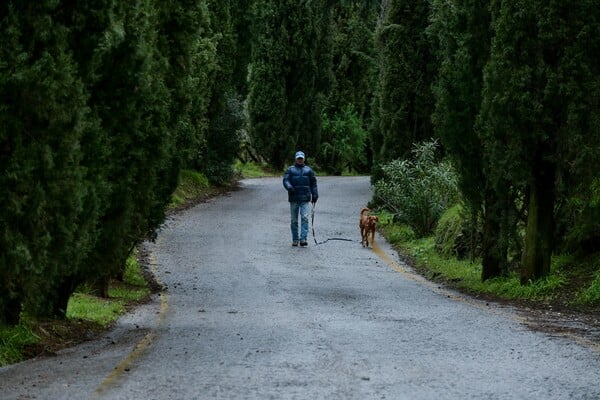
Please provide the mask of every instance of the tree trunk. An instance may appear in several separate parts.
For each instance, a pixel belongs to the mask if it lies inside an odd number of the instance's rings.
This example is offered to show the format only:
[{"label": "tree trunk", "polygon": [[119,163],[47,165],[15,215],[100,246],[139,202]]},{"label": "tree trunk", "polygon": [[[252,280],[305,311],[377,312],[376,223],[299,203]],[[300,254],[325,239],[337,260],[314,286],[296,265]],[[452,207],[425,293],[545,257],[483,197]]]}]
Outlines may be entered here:
[{"label": "tree trunk", "polygon": [[476,258],[477,237],[478,211],[474,206],[471,211],[470,230],[470,254],[469,258],[471,263],[474,263]]},{"label": "tree trunk", "polygon": [[483,236],[482,249],[482,269],[481,280],[484,281],[501,275],[501,261],[498,256],[497,245],[500,239],[498,234],[499,232],[499,225],[490,214],[491,214],[491,210],[486,210],[484,214]]},{"label": "tree trunk", "polygon": [[9,326],[14,326],[18,324],[20,319],[20,314],[22,307],[21,300],[18,298],[7,298],[0,302],[0,326],[4,325]]},{"label": "tree trunk", "polygon": [[550,271],[551,258],[553,247],[554,217],[555,190],[554,186],[555,176],[555,165],[550,162],[539,162],[534,164],[533,178],[529,190],[529,203],[527,219],[527,227],[525,241],[525,247],[523,252],[521,272],[521,284],[527,284],[548,275]]},{"label": "tree trunk", "polygon": [[481,277],[482,281],[496,277],[502,276],[506,270],[506,256],[508,247],[507,243],[502,237],[502,227],[500,222],[505,210],[500,197],[492,189],[487,189],[485,195],[484,203],[485,207],[484,214],[483,239],[482,246],[482,272]]},{"label": "tree trunk", "polygon": [[103,298],[107,298],[109,297],[108,290],[109,290],[110,278],[109,276],[98,276],[92,283],[92,289],[96,296]]},{"label": "tree trunk", "polygon": [[69,300],[75,289],[76,283],[76,278],[73,276],[67,276],[63,280],[57,287],[53,297],[48,299],[51,303],[48,310],[49,314],[48,316],[62,319],[66,318],[67,309]]}]

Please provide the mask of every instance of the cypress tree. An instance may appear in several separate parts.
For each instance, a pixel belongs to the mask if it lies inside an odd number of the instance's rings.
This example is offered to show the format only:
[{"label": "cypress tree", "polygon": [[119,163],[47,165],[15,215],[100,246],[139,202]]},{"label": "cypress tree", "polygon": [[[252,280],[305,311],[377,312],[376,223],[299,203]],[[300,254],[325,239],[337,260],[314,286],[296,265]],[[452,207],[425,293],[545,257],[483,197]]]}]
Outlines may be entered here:
[{"label": "cypress tree", "polygon": [[592,35],[598,32],[598,8],[586,1],[575,1],[566,3],[535,1],[494,1],[492,5],[495,36],[492,43],[491,59],[485,70],[485,84],[481,117],[486,156],[490,158],[488,164],[494,166],[496,184],[505,179],[525,193],[527,202],[527,225],[521,272],[521,282],[525,283],[546,276],[550,270],[550,259],[554,248],[555,208],[557,197],[557,183],[566,166],[573,162],[573,143],[588,144],[590,135],[597,136],[597,127],[590,125],[597,112],[592,106],[597,102],[597,95],[588,95],[590,87],[598,88],[598,60],[589,50],[598,50]]},{"label": "cypress tree", "polygon": [[83,167],[82,140],[89,125],[93,125],[86,103],[87,97],[69,49],[67,28],[54,18],[59,10],[55,1],[9,1],[0,6],[0,27],[3,37],[0,47],[0,118],[3,122],[0,129],[0,188],[0,196],[3,206],[0,212],[0,247],[4,250],[0,259],[0,322],[12,324],[17,323],[21,305],[34,314],[64,314],[67,306],[57,309],[47,298],[64,276],[77,269],[95,241],[96,210],[93,198],[94,191]]},{"label": "cypress tree", "polygon": [[443,0],[433,1],[432,24],[429,30],[434,40],[438,42],[440,66],[434,89],[436,105],[433,117],[436,133],[441,138],[445,149],[452,159],[455,167],[460,176],[459,183],[460,188],[473,209],[478,210],[483,204],[483,194],[481,188],[485,186],[485,180],[480,140],[475,131],[475,121],[481,105],[481,94],[483,83],[483,68],[489,57],[491,34],[489,27],[491,16],[487,10],[487,2],[476,0],[461,0],[451,4]]},{"label": "cypress tree", "polygon": [[203,162],[200,168],[213,184],[227,184],[233,177],[233,163],[239,152],[240,142],[238,131],[241,127],[244,120],[241,102],[237,93],[234,82],[235,60],[235,44],[234,27],[231,15],[231,1],[211,0],[210,4],[211,28],[217,38],[216,49],[216,61],[217,65],[211,77],[212,85],[210,103],[207,114],[209,125],[206,138],[206,145],[203,156]]},{"label": "cypress tree", "polygon": [[452,160],[459,177],[459,187],[472,214],[471,251],[474,260],[474,250],[477,246],[475,230],[479,213],[483,213],[482,274],[482,281],[506,273],[508,243],[503,232],[508,232],[504,216],[511,204],[506,192],[496,191],[486,172],[489,168],[484,163],[482,148],[483,143],[476,130],[476,119],[481,107],[483,80],[483,69],[490,56],[491,34],[490,28],[491,18],[488,2],[477,0],[462,0],[451,4],[445,1],[433,1],[432,23],[429,30],[438,44],[439,52],[439,72],[434,88],[436,99],[436,107],[433,117],[436,133],[441,139],[447,153]]},{"label": "cypress tree", "polygon": [[248,104],[250,123],[250,131],[254,146],[274,167],[281,168],[288,163],[295,149],[301,148],[309,154],[315,154],[319,146],[320,134],[320,110],[322,106],[317,85],[318,73],[314,48],[318,37],[314,22],[315,9],[311,2],[259,0],[255,4],[254,11],[252,43],[252,58],[249,88]]},{"label": "cypress tree", "polygon": [[268,0],[260,0],[255,3],[253,11],[254,15],[252,26],[252,52],[249,82],[248,107],[251,136],[254,148],[274,165],[282,166],[286,156],[288,143],[295,143],[295,138],[289,137],[289,133],[285,131],[285,110],[287,106],[287,98],[285,84],[285,72],[284,63],[287,37],[284,36],[283,24],[273,2]]},{"label": "cypress tree", "polygon": [[123,270],[127,256],[138,242],[148,235],[152,236],[164,218],[164,212],[176,183],[178,173],[173,141],[174,137],[167,132],[169,96],[164,83],[164,63],[156,49],[157,12],[150,0],[140,0],[123,4],[116,1],[109,10],[110,26],[106,33],[106,41],[101,43],[102,54],[94,72],[97,77],[92,85],[93,91],[92,105],[101,121],[101,127],[106,134],[110,163],[105,166],[107,179],[110,183],[110,191],[107,197],[105,210],[101,217],[101,236],[87,262],[96,267],[87,278],[96,280],[99,294],[107,295],[108,283],[111,277],[119,275]]},{"label": "cypress tree", "polygon": [[559,205],[554,207],[557,215],[556,244],[563,250],[583,256],[597,252],[600,247],[600,166],[598,162],[600,151],[600,44],[597,39],[600,35],[600,9],[589,2],[578,1],[566,11],[564,6],[560,12],[564,12],[560,27],[569,26],[562,65],[559,69],[563,80],[561,97],[566,95],[563,122],[566,121],[558,140],[557,159],[558,178],[557,183],[557,198]]},{"label": "cypress tree", "polygon": [[375,164],[381,164],[396,158],[406,158],[409,154],[413,144],[433,137],[433,129],[430,118],[433,111],[433,97],[430,86],[433,81],[437,67],[432,54],[426,31],[428,25],[429,1],[389,0],[382,11],[381,22],[376,32],[376,45],[378,53],[378,78],[373,112],[372,145]]},{"label": "cypress tree", "polygon": [[160,3],[159,33],[158,44],[159,51],[166,60],[165,82],[170,94],[168,130],[175,139],[182,167],[200,169],[204,164],[202,156],[206,148],[206,138],[209,122],[207,115],[211,96],[211,82],[216,65],[216,50],[212,30],[211,32],[208,4],[206,0],[179,0],[167,3]]},{"label": "cypress tree", "polygon": [[234,7],[230,7],[231,18],[232,22],[235,47],[235,59],[232,79],[235,87],[235,92],[239,94],[243,99],[248,95],[248,68],[251,61],[252,42],[251,33],[252,20],[253,16],[253,9],[255,0],[237,0]]},{"label": "cypress tree", "polygon": [[318,161],[331,173],[340,174],[342,167],[349,166],[355,170],[364,171],[370,169],[370,157],[366,153],[367,148],[366,141],[367,137],[363,135],[370,120],[370,106],[374,90],[373,77],[375,52],[373,45],[373,33],[379,5],[378,1],[359,2],[355,1],[342,1],[332,6],[328,13],[328,18],[321,33],[323,46],[328,48],[328,57],[320,57],[319,65],[331,70],[323,76],[329,83],[322,86],[327,88],[327,96],[323,114],[323,128]]},{"label": "cypress tree", "polygon": [[335,113],[350,105],[364,121],[369,120],[370,106],[373,95],[373,85],[374,63],[376,54],[373,44],[373,37],[380,1],[342,1],[332,9],[331,26],[329,35],[331,39],[332,66],[331,87],[328,94],[327,105],[329,111]]}]

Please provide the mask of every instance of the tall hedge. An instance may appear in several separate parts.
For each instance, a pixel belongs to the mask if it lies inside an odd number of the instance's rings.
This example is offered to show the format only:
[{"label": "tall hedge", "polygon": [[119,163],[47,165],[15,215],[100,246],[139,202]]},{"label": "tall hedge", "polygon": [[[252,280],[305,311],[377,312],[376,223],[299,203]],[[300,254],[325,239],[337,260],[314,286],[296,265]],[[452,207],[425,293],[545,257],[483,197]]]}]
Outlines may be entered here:
[{"label": "tall hedge", "polygon": [[106,53],[96,71],[99,78],[94,87],[94,106],[101,118],[102,126],[108,137],[108,146],[111,163],[105,167],[110,188],[106,211],[101,218],[102,235],[98,245],[90,255],[89,261],[94,264],[105,292],[109,277],[119,274],[132,247],[147,234],[152,234],[164,218],[164,211],[177,181],[177,164],[173,144],[176,135],[171,135],[167,129],[169,125],[169,94],[166,88],[164,76],[164,61],[157,49],[156,27],[158,22],[158,13],[150,0],[124,3],[117,2],[112,14],[114,33],[110,50]]},{"label": "tall hedge", "polygon": [[330,110],[337,112],[351,104],[361,119],[368,121],[370,117],[372,99],[374,94],[376,50],[374,43],[374,35],[378,13],[380,9],[380,1],[373,0],[359,2],[353,1],[343,1],[336,4],[332,11],[330,34],[332,59],[332,82],[328,97],[327,105]]},{"label": "tall hedge", "polygon": [[236,0],[230,9],[234,40],[235,44],[235,60],[232,80],[235,86],[235,90],[242,98],[246,98],[248,91],[248,78],[252,47],[252,30],[254,2],[257,0]]}]

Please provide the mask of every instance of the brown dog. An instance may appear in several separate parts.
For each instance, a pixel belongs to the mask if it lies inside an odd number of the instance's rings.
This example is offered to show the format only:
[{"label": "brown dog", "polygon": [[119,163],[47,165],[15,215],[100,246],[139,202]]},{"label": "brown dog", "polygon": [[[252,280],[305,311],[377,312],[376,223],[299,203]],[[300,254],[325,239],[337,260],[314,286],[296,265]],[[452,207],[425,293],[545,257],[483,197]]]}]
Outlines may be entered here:
[{"label": "brown dog", "polygon": [[369,247],[369,237],[371,247],[373,245],[376,227],[378,220],[377,216],[368,215],[371,209],[367,208],[362,208],[360,212],[359,226],[361,233],[361,243],[363,246]]}]

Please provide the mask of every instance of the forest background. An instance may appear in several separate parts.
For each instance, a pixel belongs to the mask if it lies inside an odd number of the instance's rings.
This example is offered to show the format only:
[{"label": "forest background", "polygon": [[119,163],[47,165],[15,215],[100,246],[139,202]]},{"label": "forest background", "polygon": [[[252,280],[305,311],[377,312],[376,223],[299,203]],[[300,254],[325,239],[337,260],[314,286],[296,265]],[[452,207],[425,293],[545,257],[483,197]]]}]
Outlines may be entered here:
[{"label": "forest background", "polygon": [[214,185],[228,185],[235,177],[234,163],[252,161],[281,172],[298,148],[306,152],[311,164],[320,174],[370,173],[375,188],[372,207],[381,209],[413,239],[435,236],[436,251],[448,257],[465,258],[476,266],[481,282],[516,274],[524,287],[549,277],[556,255],[568,255],[569,264],[585,270],[588,303],[600,305],[600,177],[598,163],[600,138],[600,9],[598,1],[361,0],[190,0],[156,1],[7,0],[0,5],[0,250],[0,326],[14,326],[24,316],[65,318],[69,297],[84,284],[106,297],[110,280],[123,274],[128,257],[140,242],[156,235],[183,171],[196,171]]}]

